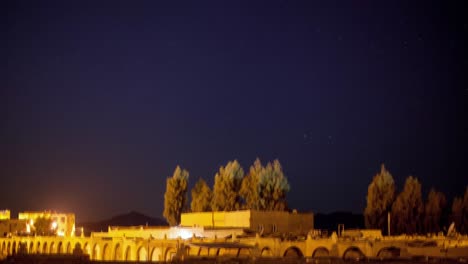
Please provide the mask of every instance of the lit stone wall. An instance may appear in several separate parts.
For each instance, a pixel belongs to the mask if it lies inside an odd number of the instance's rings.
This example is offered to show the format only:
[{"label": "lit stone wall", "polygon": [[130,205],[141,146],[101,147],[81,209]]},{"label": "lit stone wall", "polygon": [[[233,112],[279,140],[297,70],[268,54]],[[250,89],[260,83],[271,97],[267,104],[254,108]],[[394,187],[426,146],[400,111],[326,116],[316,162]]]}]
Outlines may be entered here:
[{"label": "lit stone wall", "polygon": [[263,233],[271,233],[278,232],[287,233],[291,232],[296,233],[306,233],[313,229],[313,213],[291,213],[283,211],[265,211],[243,210],[241,211],[219,212],[187,213],[183,213],[181,216],[181,226],[226,228],[227,227],[246,228]]}]

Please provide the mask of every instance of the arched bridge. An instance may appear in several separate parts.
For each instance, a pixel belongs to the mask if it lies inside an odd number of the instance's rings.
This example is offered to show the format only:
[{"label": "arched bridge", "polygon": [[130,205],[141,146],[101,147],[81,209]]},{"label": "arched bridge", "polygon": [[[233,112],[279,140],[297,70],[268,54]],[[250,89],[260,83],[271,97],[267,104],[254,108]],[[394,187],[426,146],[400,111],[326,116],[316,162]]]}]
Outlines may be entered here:
[{"label": "arched bridge", "polygon": [[[158,239],[120,236],[116,237],[99,236],[95,237],[48,237],[44,236],[30,237],[14,236],[0,239],[0,258],[17,253],[36,254],[88,254],[91,260],[134,261],[169,261],[175,257],[198,256],[242,255],[272,257],[338,257],[348,259],[371,257],[390,258],[425,254],[438,257],[458,256],[461,252],[468,256],[468,240],[448,248],[441,245],[449,240],[442,240],[434,242],[433,248],[412,248],[407,245],[412,240],[397,238],[390,238],[375,240],[340,239],[336,238],[313,239],[309,236],[301,240],[286,240],[270,237],[260,237],[254,237],[211,239],[191,238],[187,240],[181,239]],[[231,244],[239,247],[227,247],[225,248],[212,245],[226,245]],[[208,245],[202,248],[196,245]]]}]

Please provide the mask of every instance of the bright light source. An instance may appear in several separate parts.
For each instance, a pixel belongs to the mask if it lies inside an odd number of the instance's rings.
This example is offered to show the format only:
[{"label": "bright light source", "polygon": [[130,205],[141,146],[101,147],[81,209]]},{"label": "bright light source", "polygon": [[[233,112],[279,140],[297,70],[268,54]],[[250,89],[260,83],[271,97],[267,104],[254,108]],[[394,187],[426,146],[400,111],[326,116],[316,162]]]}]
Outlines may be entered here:
[{"label": "bright light source", "polygon": [[51,226],[51,229],[54,230],[56,229],[58,225],[57,226],[57,222],[54,221]]},{"label": "bright light source", "polygon": [[65,234],[63,230],[59,230],[58,232],[57,230],[57,236],[59,236],[63,237]]},{"label": "bright light source", "polygon": [[192,233],[184,229],[178,229],[177,232],[177,236],[181,237],[183,239],[188,239],[192,237],[193,235]]},{"label": "bright light source", "polygon": [[29,233],[31,232],[31,229],[30,224],[26,224],[26,232]]}]

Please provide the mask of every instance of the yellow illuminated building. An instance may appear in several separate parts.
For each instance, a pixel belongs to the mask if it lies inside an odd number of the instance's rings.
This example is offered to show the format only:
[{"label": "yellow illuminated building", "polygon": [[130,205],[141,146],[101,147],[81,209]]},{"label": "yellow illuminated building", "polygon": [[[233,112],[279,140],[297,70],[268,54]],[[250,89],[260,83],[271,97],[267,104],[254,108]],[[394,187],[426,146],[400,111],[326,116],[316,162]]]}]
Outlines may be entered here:
[{"label": "yellow illuminated building", "polygon": [[313,217],[313,213],[302,213],[282,211],[268,211],[246,210],[242,210],[240,211],[199,212],[197,213],[182,213],[181,218],[181,226],[192,227],[230,228],[246,228],[263,234],[278,233],[293,233],[302,234],[306,233],[314,228]]},{"label": "yellow illuminated building", "polygon": [[28,211],[26,212],[20,212],[18,216],[18,220],[29,220],[30,225],[33,226],[34,222],[37,218],[42,218],[51,219],[52,223],[51,228],[55,230],[58,236],[74,236],[75,230],[75,215],[72,213],[61,213],[49,211]]},{"label": "yellow illuminated building", "polygon": [[6,209],[4,210],[0,210],[0,220],[9,220],[10,218],[10,210]]}]

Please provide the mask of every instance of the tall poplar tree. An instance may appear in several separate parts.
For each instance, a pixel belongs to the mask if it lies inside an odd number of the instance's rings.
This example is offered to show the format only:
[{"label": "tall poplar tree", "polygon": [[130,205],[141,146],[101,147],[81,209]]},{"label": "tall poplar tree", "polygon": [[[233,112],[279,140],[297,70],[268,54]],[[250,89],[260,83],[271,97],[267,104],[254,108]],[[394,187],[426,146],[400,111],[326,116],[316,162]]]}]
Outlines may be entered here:
[{"label": "tall poplar tree", "polygon": [[273,163],[269,163],[262,169],[260,174],[258,186],[259,204],[259,209],[264,210],[283,211],[287,209],[287,205],[286,196],[290,188],[288,181],[284,174],[280,163],[278,160],[274,160]]},{"label": "tall poplar tree", "polygon": [[192,196],[191,205],[191,211],[194,212],[203,212],[210,211],[211,209],[212,192],[211,190],[205,181],[201,178],[200,178],[195,185],[191,191],[191,198]]},{"label": "tall poplar tree", "polygon": [[245,203],[244,208],[247,209],[257,210],[260,209],[259,192],[259,187],[260,175],[264,169],[258,157],[250,168],[249,173],[243,178],[240,191],[240,195]]},{"label": "tall poplar tree", "polygon": [[424,210],[424,228],[425,232],[434,233],[441,231],[441,221],[442,213],[446,205],[446,199],[444,194],[435,190],[434,188],[431,188],[430,192],[429,192],[426,204]]},{"label": "tall poplar tree", "polygon": [[178,165],[174,172],[172,177],[166,179],[166,191],[164,197],[164,210],[163,215],[169,224],[172,226],[178,225],[180,222],[181,214],[183,210],[186,206],[187,198],[187,192],[188,180],[189,174],[187,170],[182,170]]},{"label": "tall poplar tree", "polygon": [[468,187],[467,185],[465,192],[464,197],[460,198],[458,197],[455,198],[452,205],[452,216],[455,223],[455,226],[458,231],[463,234],[468,234]]},{"label": "tall poplar tree", "polygon": [[421,185],[416,177],[409,176],[406,180],[403,190],[397,197],[392,207],[392,225],[397,233],[415,234],[421,232],[421,218],[424,212],[424,208],[422,198],[421,189]]},{"label": "tall poplar tree", "polygon": [[392,176],[389,171],[386,170],[384,165],[382,163],[380,173],[376,174],[371,182],[368,187],[367,200],[367,204],[364,213],[365,222],[366,228],[371,228],[385,230],[388,223],[387,220],[387,214],[391,211],[391,207],[394,200],[395,192],[395,184]]},{"label": "tall poplar tree", "polygon": [[232,211],[241,209],[241,198],[239,194],[240,189],[243,177],[244,177],[244,171],[236,159],[227,163],[225,167],[221,166],[218,172],[215,176],[214,188],[213,188],[212,211]]}]

